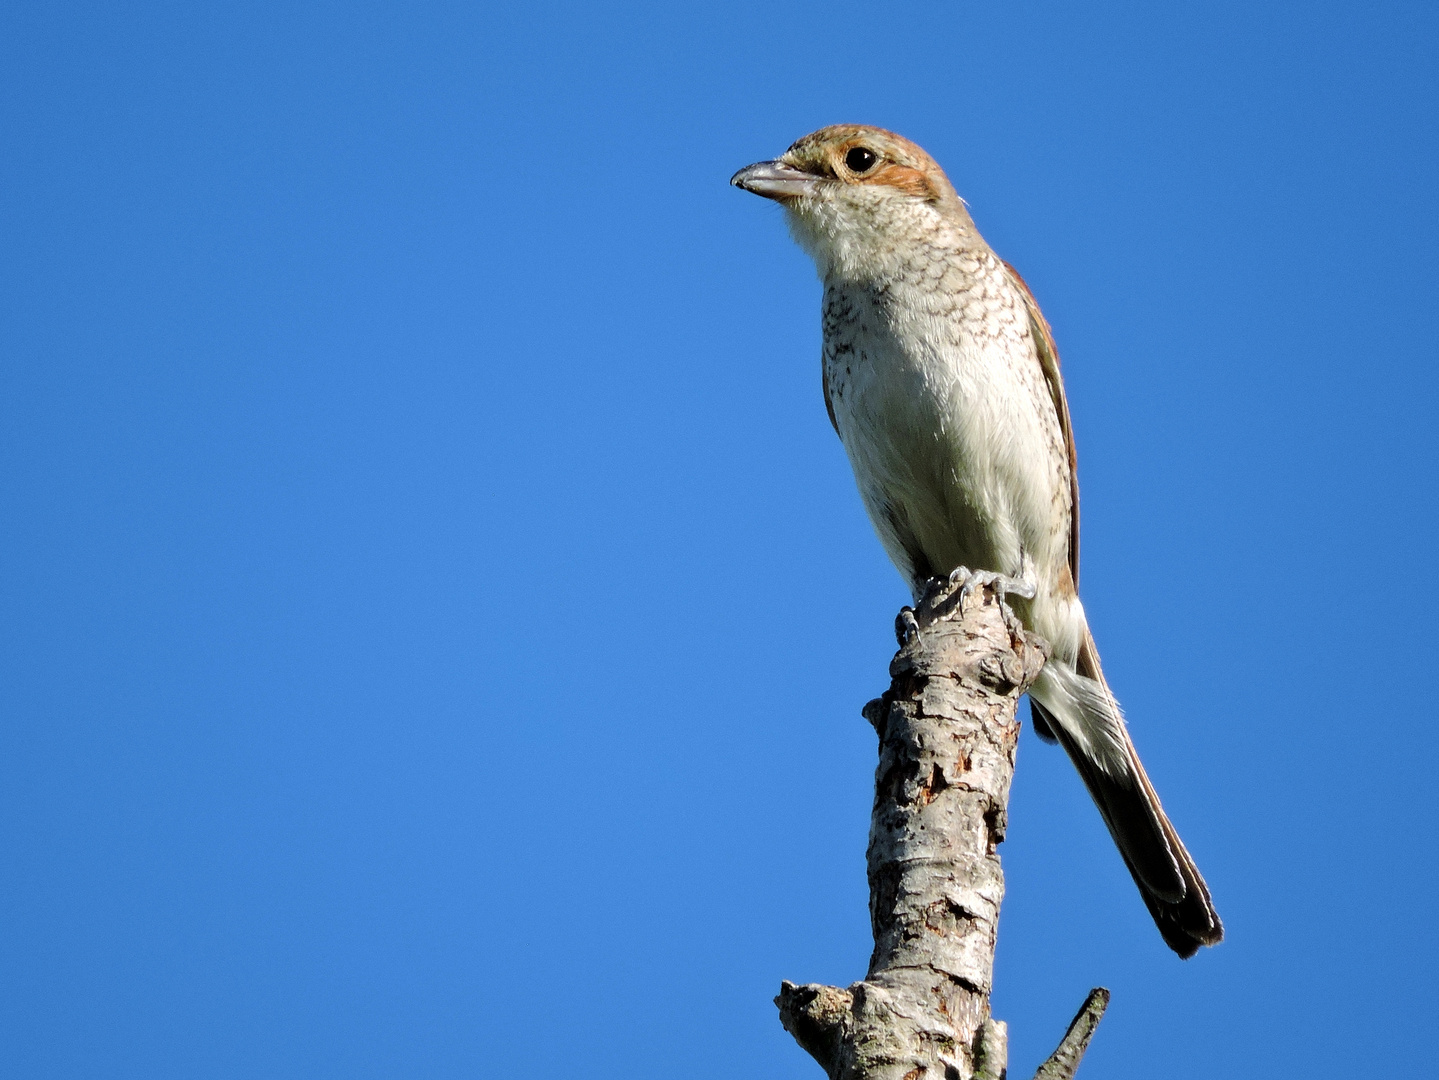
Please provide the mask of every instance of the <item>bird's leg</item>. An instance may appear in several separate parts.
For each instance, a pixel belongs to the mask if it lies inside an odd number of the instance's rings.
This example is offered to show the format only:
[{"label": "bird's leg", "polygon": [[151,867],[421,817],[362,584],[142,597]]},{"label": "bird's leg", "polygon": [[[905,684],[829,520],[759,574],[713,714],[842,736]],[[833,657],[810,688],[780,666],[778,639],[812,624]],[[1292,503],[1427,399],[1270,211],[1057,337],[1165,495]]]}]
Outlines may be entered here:
[{"label": "bird's leg", "polygon": [[1032,560],[1027,553],[1022,553],[1020,572],[1017,577],[986,570],[972,570],[962,566],[955,569],[945,578],[935,578],[928,581],[916,612],[910,613],[908,622],[903,623],[905,633],[899,634],[902,644],[925,624],[962,617],[969,601],[975,593],[988,588],[999,601],[1006,622],[1015,633],[1022,631],[1022,624],[1005,600],[1008,595],[1017,595],[1030,600],[1036,596],[1038,583]]},{"label": "bird's leg", "polygon": [[949,576],[948,582],[951,587],[958,586],[955,602],[957,609],[956,614],[962,617],[967,600],[977,591],[987,587],[1002,599],[1009,595],[1018,595],[1026,599],[1033,599],[1037,592],[1037,580],[1032,561],[1027,553],[1022,553],[1020,575],[1013,577],[992,571],[980,570],[972,571],[962,566],[955,569]]},{"label": "bird's leg", "polygon": [[976,592],[989,588],[999,601],[1006,623],[1015,634],[1022,636],[1023,625],[1004,599],[1011,594],[1031,599],[1037,594],[1037,580],[1032,561],[1027,553],[1022,553],[1019,576],[1011,576],[988,570],[972,570],[962,566],[955,569],[946,577],[928,579],[915,606],[903,608],[896,620],[896,637],[901,646],[917,640],[925,626],[962,617],[969,601]]}]

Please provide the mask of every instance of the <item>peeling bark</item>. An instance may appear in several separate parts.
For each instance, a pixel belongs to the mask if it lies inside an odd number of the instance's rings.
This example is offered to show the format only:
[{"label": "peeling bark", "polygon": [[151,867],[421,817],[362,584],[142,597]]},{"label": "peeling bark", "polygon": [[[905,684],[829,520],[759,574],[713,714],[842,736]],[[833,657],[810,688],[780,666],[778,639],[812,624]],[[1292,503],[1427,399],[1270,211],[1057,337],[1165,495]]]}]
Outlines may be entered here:
[{"label": "peeling bark", "polygon": [[[956,615],[958,594],[952,586],[937,584],[914,611],[905,608],[896,624],[903,644],[890,665],[891,688],[863,710],[880,738],[868,857],[874,949],[866,978],[846,988],[784,982],[776,1002],[783,1025],[834,1080],[1003,1080],[1007,1058],[1007,1028],[990,1015],[994,946],[1004,884],[997,848],[1004,838],[1007,806],[1019,729],[1015,706],[1048,657],[1048,644],[1023,629],[991,586],[975,590]],[[1094,991],[1037,1080],[1070,1080],[1108,998],[1107,991]]]}]

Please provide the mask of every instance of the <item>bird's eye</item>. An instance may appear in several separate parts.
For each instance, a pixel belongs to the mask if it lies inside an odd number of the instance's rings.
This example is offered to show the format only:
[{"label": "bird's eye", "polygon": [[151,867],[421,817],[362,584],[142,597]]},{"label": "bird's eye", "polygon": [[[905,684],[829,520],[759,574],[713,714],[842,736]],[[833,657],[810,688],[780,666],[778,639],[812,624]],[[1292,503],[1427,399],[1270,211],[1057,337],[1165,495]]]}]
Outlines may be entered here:
[{"label": "bird's eye", "polygon": [[857,146],[850,149],[845,156],[845,164],[853,173],[862,174],[873,168],[877,160],[876,154],[864,146]]}]

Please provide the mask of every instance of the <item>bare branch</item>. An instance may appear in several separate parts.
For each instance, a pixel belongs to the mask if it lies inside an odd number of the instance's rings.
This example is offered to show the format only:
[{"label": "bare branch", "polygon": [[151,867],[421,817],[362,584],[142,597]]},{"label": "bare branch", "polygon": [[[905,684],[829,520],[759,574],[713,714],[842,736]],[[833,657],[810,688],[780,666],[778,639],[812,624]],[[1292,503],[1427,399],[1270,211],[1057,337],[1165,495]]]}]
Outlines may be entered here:
[{"label": "bare branch", "polygon": [[[966,595],[954,584],[936,582],[916,610],[903,610],[895,628],[902,645],[890,666],[891,688],[863,709],[880,739],[867,862],[874,949],[866,978],[846,988],[784,982],[776,1002],[783,1025],[833,1080],[1004,1080],[1007,1061],[1007,1028],[989,1014],[995,938],[1004,885],[997,849],[1005,836],[1007,804],[1019,730],[1015,705],[1045,663],[1049,646],[1026,631],[990,585]],[[1070,1080],[1108,997],[1095,990],[1037,1080]]]},{"label": "bare branch", "polygon": [[1026,634],[990,588],[976,591],[957,618],[954,588],[940,588],[901,623],[904,643],[891,665],[892,687],[863,710],[880,737],[868,858],[874,950],[866,979],[846,989],[785,983],[776,1001],[784,1025],[834,1080],[971,1080],[979,1063],[996,1078],[1004,1069],[1004,1029],[988,1016],[994,945],[1003,881],[996,849],[1004,834],[1006,806],[1018,733],[1015,709],[1019,697],[1041,668],[1048,650],[1042,641]]},{"label": "bare branch", "polygon": [[1056,1050],[1037,1071],[1034,1080],[1073,1080],[1081,1059],[1110,1000],[1110,992],[1101,987],[1092,990],[1076,1015]]}]

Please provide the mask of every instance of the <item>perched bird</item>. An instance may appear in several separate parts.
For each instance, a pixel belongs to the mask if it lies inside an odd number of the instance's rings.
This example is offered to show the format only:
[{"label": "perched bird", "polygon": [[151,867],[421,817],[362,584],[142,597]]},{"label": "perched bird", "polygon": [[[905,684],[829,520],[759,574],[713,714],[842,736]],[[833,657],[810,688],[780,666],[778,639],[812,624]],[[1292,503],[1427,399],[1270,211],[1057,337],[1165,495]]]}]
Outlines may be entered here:
[{"label": "perched bird", "polygon": [[1021,597],[1013,606],[1026,625],[1051,643],[1052,656],[1029,692],[1034,727],[1041,737],[1061,744],[1084,780],[1167,945],[1183,958],[1221,939],[1223,931],[1203,879],[1165,813],[1135,750],[1116,700],[1108,688],[1078,594],[1078,496],[1074,442],[1052,333],[1026,283],[985,242],[943,171],[923,149],[896,134],[869,126],[836,124],[799,139],[777,160],[754,164],[735,173],[732,184],[782,204],[795,240],[813,257],[823,284],[823,388],[828,414],[847,451],[865,508],[887,552],[919,598],[936,576],[999,584]]}]

